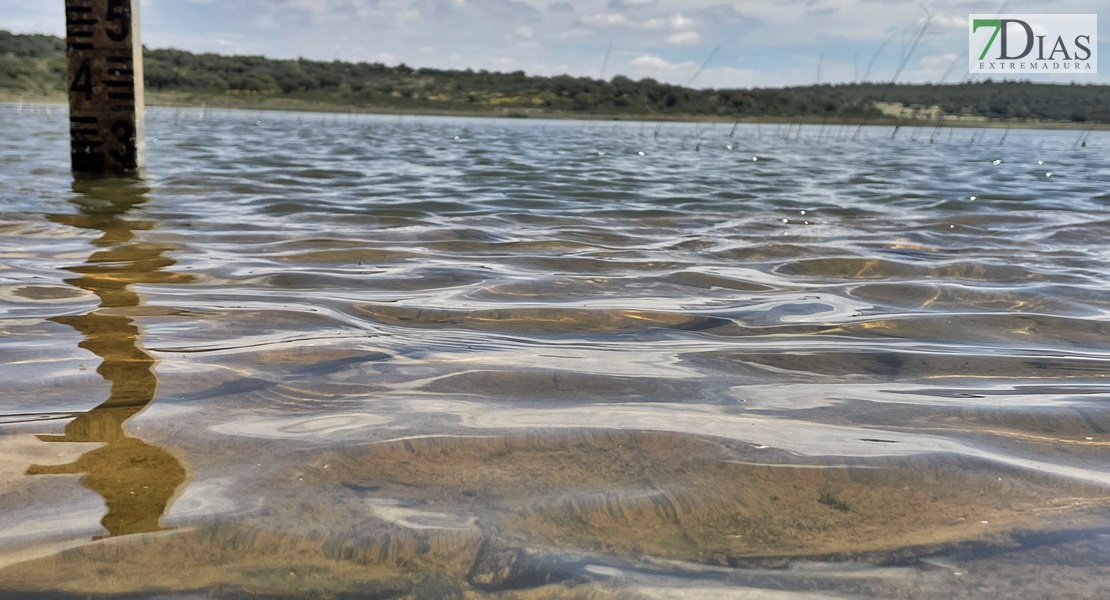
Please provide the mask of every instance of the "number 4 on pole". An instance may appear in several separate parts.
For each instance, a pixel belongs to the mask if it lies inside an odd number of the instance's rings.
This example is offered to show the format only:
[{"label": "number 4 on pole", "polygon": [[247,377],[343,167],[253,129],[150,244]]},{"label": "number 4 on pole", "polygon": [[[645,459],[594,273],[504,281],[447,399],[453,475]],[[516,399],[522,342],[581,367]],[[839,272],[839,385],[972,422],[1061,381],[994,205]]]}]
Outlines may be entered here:
[{"label": "number 4 on pole", "polygon": [[142,165],[144,105],[142,67],[142,47],[139,34],[138,0],[65,0],[72,167],[75,173],[94,174],[124,174],[137,171]]}]

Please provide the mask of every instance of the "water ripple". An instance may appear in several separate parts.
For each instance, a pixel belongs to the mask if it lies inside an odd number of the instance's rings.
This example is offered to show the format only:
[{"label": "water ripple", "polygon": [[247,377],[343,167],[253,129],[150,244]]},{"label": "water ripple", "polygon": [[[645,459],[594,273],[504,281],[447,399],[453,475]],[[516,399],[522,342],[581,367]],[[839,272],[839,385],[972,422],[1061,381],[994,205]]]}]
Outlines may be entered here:
[{"label": "water ripple", "polygon": [[[70,185],[64,112],[0,105],[0,128],[11,143],[0,149],[0,382],[8,392],[0,419],[0,442],[12,430],[29,450],[5,460],[0,507],[22,497],[42,502],[43,538],[95,528],[84,513],[94,490],[115,507],[144,506],[148,534],[165,512],[180,527],[223,515],[263,528],[275,548],[309,548],[326,528],[328,553],[403,558],[465,547],[464,573],[513,554],[490,536],[489,523],[503,523],[516,535],[589,553],[593,571],[562,557],[573,573],[635,572],[643,597],[682,597],[669,586],[708,565],[735,567],[742,535],[725,535],[712,518],[737,527],[744,504],[720,489],[752,494],[770,512],[787,495],[799,520],[832,529],[853,518],[867,545],[900,557],[929,555],[919,547],[941,530],[946,544],[975,540],[977,530],[950,516],[982,510],[1003,519],[1010,476],[1029,485],[1017,527],[1047,528],[1047,497],[1066,524],[1101,495],[1083,487],[1074,505],[1051,495],[1059,480],[1106,490],[1110,422],[1110,221],[1106,217],[1110,136],[1093,131],[1086,148],[1074,148],[1074,132],[1010,131],[1004,144],[972,142],[970,129],[928,142],[869,127],[855,140],[838,126],[758,126],[553,122],[151,109],[148,119],[149,169],[144,183]],[[614,489],[566,487],[513,505],[520,491],[472,484],[491,474],[544,483],[519,465],[488,466],[508,451],[543,457],[536,464],[582,464],[578,482],[630,463],[640,465]],[[864,497],[881,516],[890,493],[912,487],[922,506],[943,507],[935,516],[897,507],[922,522],[909,538],[891,538],[846,508]],[[69,439],[105,443],[73,465],[35,467],[41,473],[86,472],[83,498],[54,494],[62,479],[32,479],[19,456],[50,464],[39,445]],[[109,477],[103,464],[126,465],[129,448],[177,465],[155,504],[115,488],[142,476]],[[743,459],[703,455],[697,467],[731,488],[699,483],[671,447],[741,452]],[[215,521],[214,528],[167,536],[185,545],[262,535]],[[939,481],[987,482],[995,495],[950,500]],[[347,472],[326,476],[310,461],[330,448],[344,455]],[[638,536],[636,515],[670,532],[668,540]],[[763,585],[798,586],[796,573],[761,574]],[[624,446],[658,438],[658,451],[631,458]],[[717,554],[705,554],[692,532],[713,532]],[[784,537],[767,536],[780,553],[805,554]],[[31,536],[32,526],[0,537],[0,547]],[[320,525],[303,523],[309,505],[323,510]],[[670,480],[654,484],[658,465],[668,466]],[[504,449],[488,438],[520,435]],[[79,527],[54,516],[81,515]],[[813,475],[839,465],[852,472]],[[379,466],[397,479],[378,482]]]}]

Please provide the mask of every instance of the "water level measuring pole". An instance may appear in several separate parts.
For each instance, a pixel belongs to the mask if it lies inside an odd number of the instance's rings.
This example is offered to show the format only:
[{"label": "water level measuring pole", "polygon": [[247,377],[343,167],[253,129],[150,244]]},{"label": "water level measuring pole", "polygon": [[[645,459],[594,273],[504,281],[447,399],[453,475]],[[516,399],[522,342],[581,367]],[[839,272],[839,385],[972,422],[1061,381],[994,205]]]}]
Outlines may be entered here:
[{"label": "water level measuring pole", "polygon": [[142,165],[144,100],[142,54],[140,35],[139,0],[65,0],[72,169],[75,173],[94,174],[124,174],[136,171]]}]

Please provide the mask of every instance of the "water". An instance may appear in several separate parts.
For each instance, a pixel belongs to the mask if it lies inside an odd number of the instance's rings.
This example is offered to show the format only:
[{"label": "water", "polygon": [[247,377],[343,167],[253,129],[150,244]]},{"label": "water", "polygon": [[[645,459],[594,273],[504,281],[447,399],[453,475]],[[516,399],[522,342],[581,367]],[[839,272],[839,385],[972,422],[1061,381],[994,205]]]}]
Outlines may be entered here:
[{"label": "water", "polygon": [[549,122],[152,109],[148,117],[149,171],[144,181],[71,181],[64,108],[0,106],[0,462],[0,596],[16,598],[890,598],[1110,598],[1110,406],[1109,135],[1095,132],[1082,147],[1078,132],[933,130],[806,126]]}]

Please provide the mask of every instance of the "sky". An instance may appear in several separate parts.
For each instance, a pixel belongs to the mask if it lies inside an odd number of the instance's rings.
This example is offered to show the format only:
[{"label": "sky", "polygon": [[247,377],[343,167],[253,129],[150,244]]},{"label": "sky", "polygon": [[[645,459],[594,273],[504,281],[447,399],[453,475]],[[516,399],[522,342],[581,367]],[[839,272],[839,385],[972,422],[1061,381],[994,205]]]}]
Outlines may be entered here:
[{"label": "sky", "polygon": [[[1022,75],[1013,77],[1041,81],[1110,83],[1110,0],[1008,0],[921,0],[141,0],[142,34],[146,46],[225,54],[250,54],[270,57],[379,62],[422,67],[525,72],[538,75],[568,74],[608,79],[619,74],[699,87],[741,88],[849,82],[858,80],[891,81],[928,13],[932,24],[897,81],[957,83],[967,78],[967,20],[970,13],[1053,13],[1098,14],[1099,53],[1104,56],[1101,72],[1093,75]],[[64,0],[0,0],[0,28],[22,33],[64,34]]]}]

